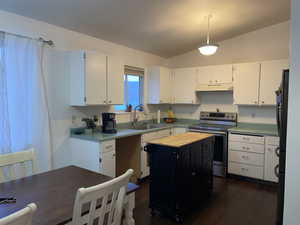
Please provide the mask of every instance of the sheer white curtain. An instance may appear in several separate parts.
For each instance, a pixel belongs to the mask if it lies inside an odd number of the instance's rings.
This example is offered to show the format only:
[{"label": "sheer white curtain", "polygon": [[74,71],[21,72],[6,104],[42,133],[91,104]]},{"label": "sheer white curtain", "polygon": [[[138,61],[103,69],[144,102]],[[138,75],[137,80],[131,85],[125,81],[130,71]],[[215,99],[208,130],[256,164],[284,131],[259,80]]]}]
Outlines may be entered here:
[{"label": "sheer white curtain", "polygon": [[8,116],[8,112],[7,91],[7,77],[5,72],[4,57],[4,33],[0,33],[0,154],[3,153],[7,153],[11,152],[11,144],[9,121]]},{"label": "sheer white curtain", "polygon": [[46,92],[46,86],[44,80],[42,68],[43,44],[39,41],[20,37],[8,34],[4,34],[4,38],[2,38],[3,47],[1,49],[3,53],[0,78],[1,86],[6,87],[6,91],[1,91],[0,99],[5,103],[1,107],[0,125],[1,123],[0,132],[1,136],[3,136],[0,140],[0,153],[21,151],[26,148],[33,146],[36,150],[38,165],[40,171],[46,171],[52,168],[53,163],[52,160],[49,115]]}]

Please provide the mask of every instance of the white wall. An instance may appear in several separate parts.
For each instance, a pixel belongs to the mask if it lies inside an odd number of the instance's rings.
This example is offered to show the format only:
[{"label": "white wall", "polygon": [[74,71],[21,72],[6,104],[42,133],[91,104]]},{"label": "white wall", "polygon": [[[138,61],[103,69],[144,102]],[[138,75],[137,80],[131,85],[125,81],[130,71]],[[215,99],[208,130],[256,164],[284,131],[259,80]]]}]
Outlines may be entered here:
[{"label": "white wall", "polygon": [[[160,57],[144,52],[132,49],[119,45],[59,27],[4,11],[0,11],[0,30],[13,33],[37,38],[42,37],[46,39],[50,39],[54,41],[56,50],[74,50],[78,49],[97,50],[107,54],[116,56],[122,59],[124,63],[131,66],[135,66],[145,68],[150,65],[166,65],[166,60]],[[104,111],[110,111],[111,107],[98,107],[76,108],[72,108],[68,106],[69,98],[69,86],[68,77],[66,76],[68,68],[63,61],[65,55],[61,54],[57,55],[49,50],[46,53],[46,60],[45,71],[47,75],[53,130],[53,137],[55,156],[55,161],[56,167],[62,166],[61,162],[68,158],[68,144],[69,130],[72,126],[72,115],[78,118],[98,114]],[[129,114],[123,116],[119,116],[117,120],[124,122],[131,118]],[[56,65],[53,67],[48,67],[51,62]],[[145,90],[145,95],[147,94],[147,90]]]},{"label": "white wall", "polygon": [[[288,58],[289,52],[289,22],[285,22],[258,30],[230,39],[217,43],[221,46],[215,55],[207,57],[200,54],[197,49],[168,59],[168,65],[173,68],[203,66],[208,65],[227,64],[244,62],[248,62],[268,60]],[[249,107],[241,106],[238,107],[233,105],[233,101],[232,94],[228,92],[214,93],[201,93],[201,104],[199,107],[195,106],[175,106],[174,109],[175,113],[180,117],[199,118],[199,111],[213,110],[214,112],[218,107],[221,111],[238,112],[239,114],[239,122],[262,123],[268,123],[275,124],[275,107],[257,107],[253,106]]]},{"label": "white wall", "polygon": [[299,87],[300,81],[300,0],[292,0],[291,35],[290,50],[291,48],[290,61],[290,70],[289,93],[288,122],[287,139],[286,172],[285,195],[284,218],[284,225],[290,225],[299,224],[300,218],[299,210],[300,206],[300,165],[299,161],[300,157],[300,150],[299,131],[300,119],[299,115],[300,105],[300,91]]}]

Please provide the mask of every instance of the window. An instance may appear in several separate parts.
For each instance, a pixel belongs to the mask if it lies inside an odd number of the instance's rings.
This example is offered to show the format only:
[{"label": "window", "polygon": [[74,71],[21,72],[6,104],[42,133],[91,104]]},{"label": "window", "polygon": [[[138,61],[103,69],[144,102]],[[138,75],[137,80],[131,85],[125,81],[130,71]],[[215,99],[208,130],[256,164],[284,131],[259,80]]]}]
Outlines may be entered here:
[{"label": "window", "polygon": [[137,70],[136,68],[133,72],[132,68],[134,67],[130,67],[131,70],[126,69],[126,65],[125,67],[124,84],[124,104],[122,105],[118,105],[114,106],[115,111],[125,111],[127,106],[131,105],[133,110],[136,105],[143,104],[143,93],[144,87],[143,89],[144,84],[143,79],[144,81],[143,70],[141,69]]}]

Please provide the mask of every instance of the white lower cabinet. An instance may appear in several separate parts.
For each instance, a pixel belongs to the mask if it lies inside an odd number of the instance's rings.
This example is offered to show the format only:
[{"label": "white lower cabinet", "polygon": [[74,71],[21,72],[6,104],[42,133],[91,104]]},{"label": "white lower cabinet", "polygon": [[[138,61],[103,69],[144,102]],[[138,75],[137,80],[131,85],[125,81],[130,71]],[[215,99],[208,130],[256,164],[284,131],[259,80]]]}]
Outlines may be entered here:
[{"label": "white lower cabinet", "polygon": [[257,166],[264,166],[264,154],[251,153],[239,151],[234,151],[230,150],[229,153],[228,157],[230,162],[234,162],[246,164]]},{"label": "white lower cabinet", "polygon": [[264,175],[264,171],[263,167],[259,166],[253,166],[245,164],[232,162],[229,162],[228,167],[228,171],[230,174],[234,174],[242,176],[254,178],[259,179],[263,179]]},{"label": "white lower cabinet", "polygon": [[187,129],[186,128],[178,127],[174,127],[176,128],[172,128],[171,133],[172,131],[172,135],[183,134],[181,133],[186,133]]},{"label": "white lower cabinet", "polygon": [[243,151],[248,152],[259,153],[264,154],[265,151],[264,146],[263,144],[249,143],[239,142],[233,141],[229,141],[229,149],[237,151]]},{"label": "white lower cabinet", "polygon": [[70,154],[71,162],[70,164],[83,168],[106,175],[111,177],[115,177],[116,175],[115,146],[115,140],[112,140],[100,142],[96,142],[74,138],[70,138]]},{"label": "white lower cabinet", "polygon": [[279,159],[276,153],[277,149],[279,145],[279,137],[269,136],[243,135],[244,134],[229,134],[228,151],[228,173],[243,176],[274,182],[278,182],[278,179],[276,175],[275,168],[279,163]]},{"label": "white lower cabinet", "polygon": [[238,134],[229,134],[228,153],[228,173],[243,176],[264,180],[264,162],[265,152],[264,145],[265,141],[263,136],[248,135]]},{"label": "white lower cabinet", "polygon": [[144,147],[146,146],[148,141],[159,138],[167,137],[171,135],[172,134],[171,129],[164,129],[164,130],[143,134],[141,140],[141,174],[140,178],[144,178],[150,175],[150,170],[148,160],[148,153],[144,151]]},{"label": "white lower cabinet", "polygon": [[100,164],[99,165],[99,169],[100,173],[104,174],[111,177],[115,177],[116,175],[116,155],[115,140],[110,140],[112,141],[108,141],[102,142],[102,146],[100,148],[103,150],[101,151],[100,152],[100,156],[99,160]]},{"label": "white lower cabinet", "polygon": [[265,165],[264,170],[265,180],[273,182],[278,182],[278,177],[276,176],[275,169],[279,164],[279,158],[276,153],[277,150],[277,152],[279,151],[278,146],[279,148],[279,138],[277,137],[266,137],[266,142],[265,149],[266,147],[265,156]]}]

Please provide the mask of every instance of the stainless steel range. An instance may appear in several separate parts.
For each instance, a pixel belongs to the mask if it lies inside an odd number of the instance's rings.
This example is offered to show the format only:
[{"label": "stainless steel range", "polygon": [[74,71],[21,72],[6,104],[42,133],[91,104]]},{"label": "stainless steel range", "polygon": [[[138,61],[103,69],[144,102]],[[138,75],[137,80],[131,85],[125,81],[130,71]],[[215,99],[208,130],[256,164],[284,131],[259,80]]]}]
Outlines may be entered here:
[{"label": "stainless steel range", "polygon": [[213,171],[214,175],[219,176],[225,177],[227,173],[227,169],[228,139],[228,129],[237,126],[237,113],[212,112],[200,112],[200,120],[198,124],[193,125],[189,127],[189,131],[193,132],[210,133],[216,135],[215,141],[214,158],[214,167]]}]

